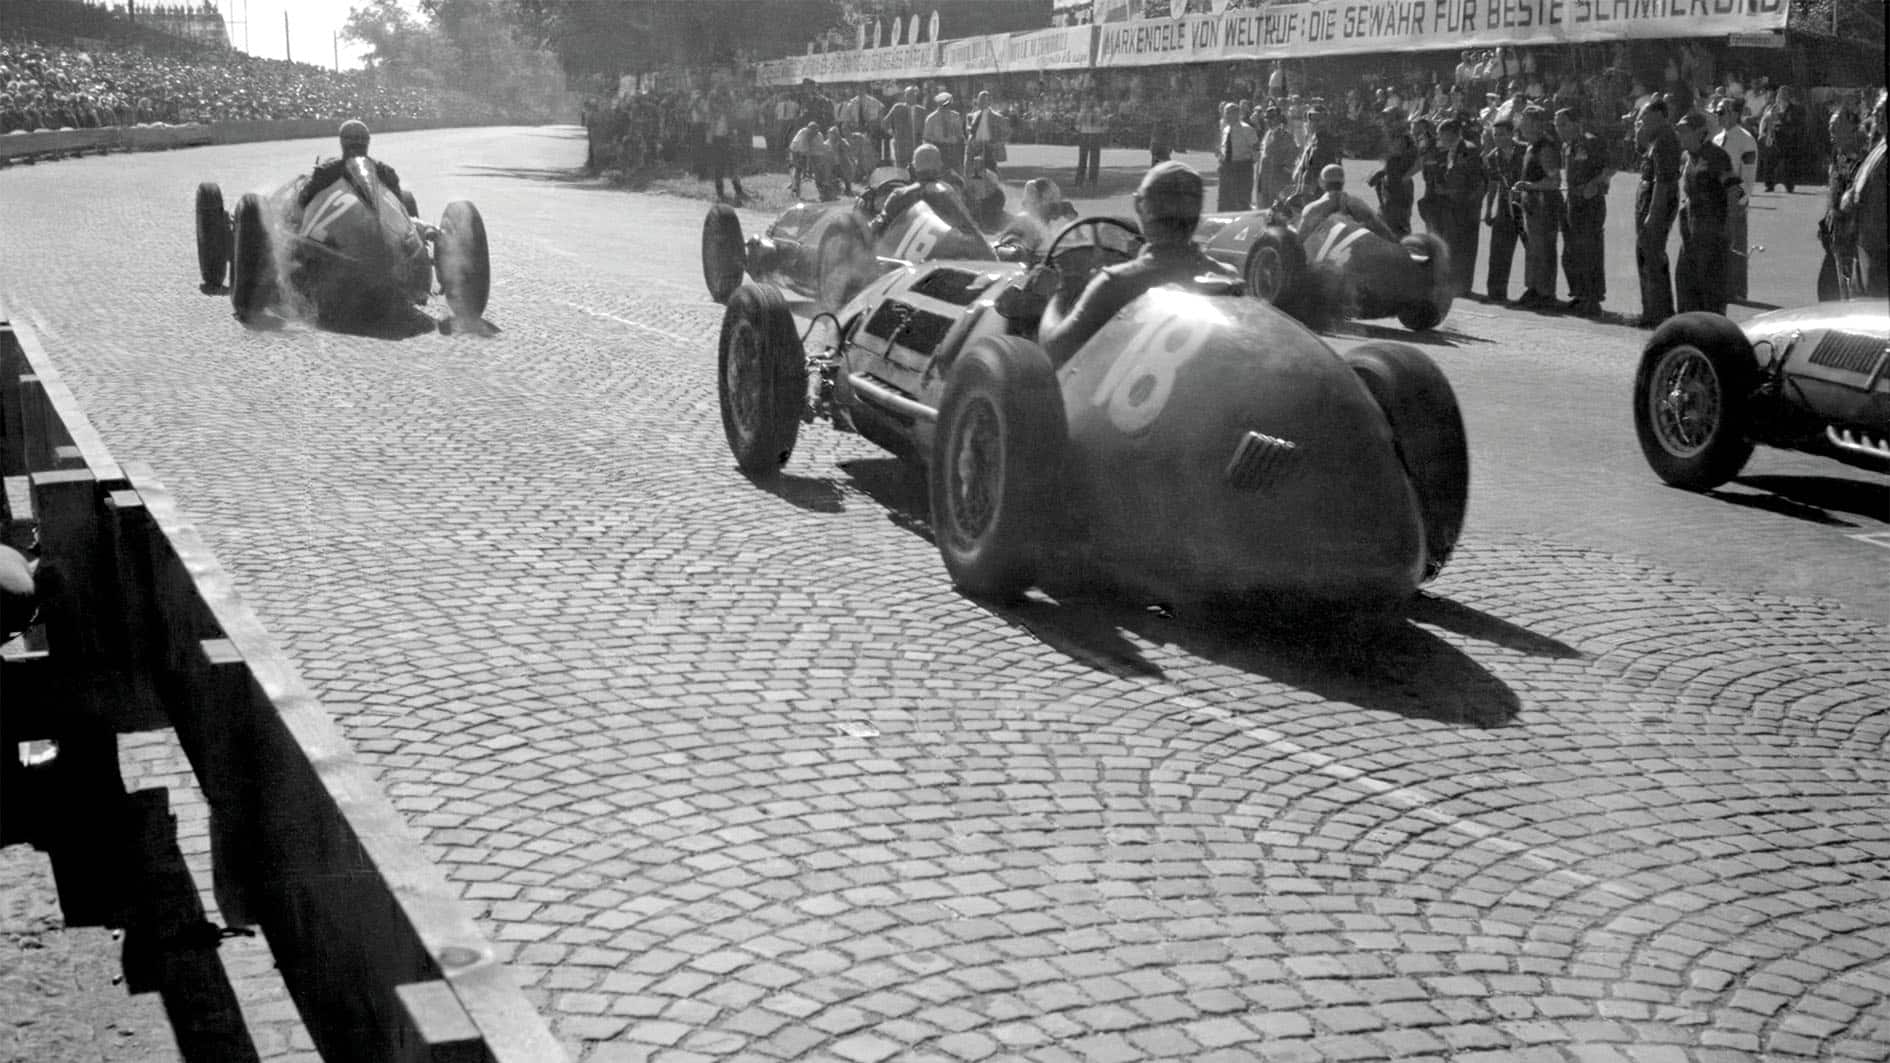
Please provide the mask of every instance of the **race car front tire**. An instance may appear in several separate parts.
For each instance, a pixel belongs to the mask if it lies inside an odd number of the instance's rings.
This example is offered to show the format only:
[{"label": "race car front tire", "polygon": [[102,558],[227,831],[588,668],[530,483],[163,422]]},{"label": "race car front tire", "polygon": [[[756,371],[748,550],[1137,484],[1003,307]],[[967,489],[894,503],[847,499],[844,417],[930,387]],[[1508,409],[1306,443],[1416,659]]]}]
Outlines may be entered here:
[{"label": "race car front tire", "polygon": [[1308,302],[1314,295],[1304,249],[1295,235],[1284,226],[1270,226],[1257,237],[1250,251],[1243,271],[1248,293],[1298,320],[1304,321]]},{"label": "race car front tire", "polygon": [[705,283],[713,300],[723,305],[743,282],[745,269],[745,246],[739,218],[733,208],[725,204],[714,204],[705,219],[702,240],[702,260]]},{"label": "race car front tire", "polygon": [[1453,281],[1450,266],[1450,253],[1446,244],[1433,233],[1407,235],[1399,241],[1415,257],[1422,256],[1427,279],[1427,292],[1424,300],[1406,304],[1397,311],[1397,319],[1408,329],[1415,332],[1430,331],[1440,325],[1447,316],[1454,298]]},{"label": "race car front tire", "polygon": [[234,316],[244,324],[251,324],[272,302],[276,289],[274,252],[261,198],[255,193],[246,193],[238,201],[233,220],[233,246],[230,291]]},{"label": "race car front tire", "polygon": [[487,306],[490,290],[489,246],[482,217],[471,201],[451,201],[443,212],[434,251],[436,271],[442,292],[456,320],[468,322],[481,320]]},{"label": "race car front tire", "polygon": [[1448,561],[1461,534],[1468,499],[1469,467],[1467,440],[1459,405],[1446,376],[1431,358],[1407,344],[1369,343],[1356,348],[1344,356],[1388,420],[1401,463],[1417,497],[1426,543],[1425,581],[1435,578]]},{"label": "race car front tire", "polygon": [[750,282],[742,284],[727,301],[718,346],[718,386],[721,414],[727,441],[741,471],[754,479],[776,476],[793,454],[808,388],[806,359],[794,317],[778,287]]},{"label": "race car front tire", "polygon": [[1746,431],[1750,418],[1750,397],[1758,384],[1758,368],[1752,348],[1743,331],[1727,318],[1714,314],[1694,312],[1677,315],[1662,324],[1645,347],[1634,385],[1634,420],[1641,449],[1652,470],[1667,484],[1697,491],[1713,489],[1738,475],[1755,448]]},{"label": "race car front tire", "polygon": [[196,243],[202,281],[200,289],[204,294],[219,294],[223,291],[230,265],[232,234],[231,220],[225,209],[220,187],[215,182],[202,182],[197,189],[195,203]]},{"label": "race car front tire", "polygon": [[938,419],[929,476],[930,508],[935,541],[952,582],[970,596],[1003,602],[1016,599],[1037,581],[1047,545],[1067,428],[1056,374],[1048,355],[1035,344],[1017,337],[987,337],[970,346],[951,367]]}]

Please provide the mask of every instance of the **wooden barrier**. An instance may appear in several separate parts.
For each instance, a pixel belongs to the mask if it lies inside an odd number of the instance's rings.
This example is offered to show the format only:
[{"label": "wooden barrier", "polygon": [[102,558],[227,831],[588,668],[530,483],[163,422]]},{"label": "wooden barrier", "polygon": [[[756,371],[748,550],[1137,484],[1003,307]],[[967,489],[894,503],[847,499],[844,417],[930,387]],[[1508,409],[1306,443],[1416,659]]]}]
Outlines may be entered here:
[{"label": "wooden barrier", "polygon": [[[333,138],[340,122],[326,119],[293,119],[289,120],[248,120],[170,125],[156,124],[0,134],[0,166],[12,161],[111,151],[148,151],[217,144],[230,144],[310,138]],[[448,119],[389,118],[373,122],[374,133],[388,133],[479,125],[531,123],[488,122]]]},{"label": "wooden barrier", "polygon": [[210,807],[215,892],[226,923],[261,927],[308,1030],[325,1060],[530,1062],[564,1060],[563,1052],[375,781],[252,612],[163,485],[140,463],[116,463],[31,334],[8,323],[0,307],[0,471],[28,482],[43,564],[57,573],[43,607],[47,652],[6,659],[6,701],[0,715],[0,764],[15,763],[13,742],[37,738],[63,739],[105,725],[118,732],[173,725]]}]

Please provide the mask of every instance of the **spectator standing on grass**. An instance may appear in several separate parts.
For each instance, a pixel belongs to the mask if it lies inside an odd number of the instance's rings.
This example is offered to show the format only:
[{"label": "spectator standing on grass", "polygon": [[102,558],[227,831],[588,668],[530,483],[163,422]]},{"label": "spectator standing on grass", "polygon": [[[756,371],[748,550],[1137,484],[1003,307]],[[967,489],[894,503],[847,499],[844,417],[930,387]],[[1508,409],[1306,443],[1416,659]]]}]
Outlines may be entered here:
[{"label": "spectator standing on grass", "polygon": [[1643,309],[1637,323],[1642,328],[1653,328],[1674,314],[1673,284],[1666,251],[1677,209],[1681,154],[1678,138],[1669,121],[1666,101],[1654,98],[1641,108],[1636,121],[1636,139],[1641,148],[1640,181],[1636,199],[1636,261]]},{"label": "spectator standing on grass", "polygon": [[705,168],[708,178],[713,180],[717,201],[724,199],[724,179],[732,182],[735,203],[739,204],[747,200],[741,181],[740,170],[736,163],[737,126],[734,102],[726,88],[718,88],[711,96],[706,117]]},{"label": "spectator standing on grass", "polygon": [[771,148],[776,153],[787,151],[792,159],[792,143],[801,125],[800,119],[801,105],[791,93],[783,92],[774,97],[772,115],[775,134]]},{"label": "spectator standing on grass", "polygon": [[922,141],[925,122],[925,113],[919,101],[920,91],[917,86],[908,85],[903,91],[901,100],[888,109],[884,119],[884,127],[891,144],[892,157],[895,165],[904,166],[910,161],[916,148]]},{"label": "spectator standing on grass", "polygon": [[1522,177],[1512,188],[1521,195],[1525,251],[1524,274],[1525,289],[1518,302],[1520,306],[1542,309],[1554,307],[1558,268],[1557,257],[1557,236],[1562,225],[1565,205],[1561,187],[1561,155],[1549,128],[1547,113],[1542,107],[1532,105],[1524,110],[1519,130],[1525,148]]},{"label": "spectator standing on grass", "polygon": [[1562,146],[1567,206],[1563,232],[1562,266],[1571,298],[1566,308],[1582,316],[1599,316],[1606,295],[1604,237],[1606,214],[1606,198],[1611,170],[1607,160],[1607,148],[1597,136],[1584,130],[1577,112],[1566,107],[1555,114],[1555,129]]},{"label": "spectator standing on grass", "polygon": [[1102,143],[1108,129],[1108,122],[1095,96],[1091,94],[1086,96],[1076,118],[1076,130],[1078,153],[1076,172],[1071,190],[1079,191],[1087,185],[1093,191],[1099,182],[1099,160]]},{"label": "spectator standing on grass", "polygon": [[1259,134],[1245,120],[1238,103],[1228,102],[1221,107],[1217,154],[1218,172],[1217,211],[1244,211],[1250,209],[1255,161],[1260,144]]},{"label": "spectator standing on grass", "polygon": [[1677,140],[1683,152],[1680,186],[1679,222],[1681,243],[1676,280],[1676,305],[1679,312],[1700,311],[1723,313],[1727,302],[1725,285],[1726,219],[1733,199],[1745,195],[1739,177],[1725,151],[1707,140],[1705,117],[1697,112],[1689,112],[1676,125]]}]

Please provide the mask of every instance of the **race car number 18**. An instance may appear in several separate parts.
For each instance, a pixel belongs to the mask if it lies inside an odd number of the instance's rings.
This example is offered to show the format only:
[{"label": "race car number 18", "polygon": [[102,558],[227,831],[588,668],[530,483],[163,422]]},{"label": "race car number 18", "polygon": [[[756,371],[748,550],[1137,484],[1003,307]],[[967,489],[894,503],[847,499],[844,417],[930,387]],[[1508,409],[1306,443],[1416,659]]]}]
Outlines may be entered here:
[{"label": "race car number 18", "polygon": [[1153,315],[1127,340],[1123,353],[1102,378],[1091,398],[1094,405],[1105,407],[1112,424],[1125,433],[1137,433],[1149,427],[1167,405],[1178,371],[1196,356],[1212,331],[1209,323],[1193,317]]}]

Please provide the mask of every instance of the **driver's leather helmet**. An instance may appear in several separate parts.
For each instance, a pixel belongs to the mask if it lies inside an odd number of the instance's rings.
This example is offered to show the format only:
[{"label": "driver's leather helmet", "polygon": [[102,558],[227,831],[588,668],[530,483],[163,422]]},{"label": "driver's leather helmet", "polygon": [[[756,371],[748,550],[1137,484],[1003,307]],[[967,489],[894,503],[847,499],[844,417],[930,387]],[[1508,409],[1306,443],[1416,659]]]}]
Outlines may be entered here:
[{"label": "driver's leather helmet", "polygon": [[914,150],[911,162],[912,176],[917,180],[937,179],[943,171],[943,158],[938,148],[930,144],[922,144]]},{"label": "driver's leather helmet", "polygon": [[1199,174],[1185,164],[1170,160],[1148,169],[1135,194],[1138,211],[1146,221],[1160,223],[1165,227],[1183,229],[1190,235],[1199,219],[1204,200],[1204,184]]},{"label": "driver's leather helmet", "polygon": [[1338,191],[1343,189],[1346,176],[1343,167],[1337,164],[1328,164],[1320,170],[1319,179],[1321,187],[1329,191]]},{"label": "driver's leather helmet", "polygon": [[367,126],[359,120],[349,120],[340,125],[339,136],[343,158],[367,155],[370,134]]}]

